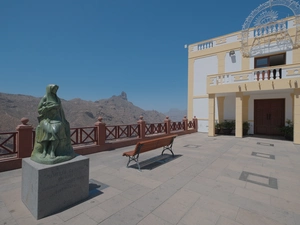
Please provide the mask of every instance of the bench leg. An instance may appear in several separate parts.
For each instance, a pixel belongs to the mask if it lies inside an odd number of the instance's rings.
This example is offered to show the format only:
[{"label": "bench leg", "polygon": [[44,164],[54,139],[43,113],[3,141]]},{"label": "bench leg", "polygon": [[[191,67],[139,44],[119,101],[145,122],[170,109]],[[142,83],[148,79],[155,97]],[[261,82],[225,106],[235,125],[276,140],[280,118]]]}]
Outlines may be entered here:
[{"label": "bench leg", "polygon": [[140,168],[140,166],[138,160],[139,155],[134,155],[136,156],[129,156],[129,159],[127,165],[128,168],[131,161],[135,161],[137,163],[139,171],[141,171]]},{"label": "bench leg", "polygon": [[163,150],[161,154],[162,156],[165,150],[169,150],[172,154],[173,158],[174,156],[174,154],[172,150],[172,145],[168,146],[163,147]]}]

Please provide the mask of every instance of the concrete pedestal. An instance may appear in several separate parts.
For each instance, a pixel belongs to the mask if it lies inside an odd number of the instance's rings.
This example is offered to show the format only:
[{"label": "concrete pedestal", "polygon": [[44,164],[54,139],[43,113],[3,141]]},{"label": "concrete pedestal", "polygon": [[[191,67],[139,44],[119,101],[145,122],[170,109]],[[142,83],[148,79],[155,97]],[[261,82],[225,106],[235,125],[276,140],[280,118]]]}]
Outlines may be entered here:
[{"label": "concrete pedestal", "polygon": [[29,158],[22,159],[22,192],[21,194],[23,202],[36,219],[40,219],[64,209],[67,207],[72,205],[87,198],[89,194],[89,158],[82,156],[77,156],[71,160],[54,165],[48,165],[36,163]]}]

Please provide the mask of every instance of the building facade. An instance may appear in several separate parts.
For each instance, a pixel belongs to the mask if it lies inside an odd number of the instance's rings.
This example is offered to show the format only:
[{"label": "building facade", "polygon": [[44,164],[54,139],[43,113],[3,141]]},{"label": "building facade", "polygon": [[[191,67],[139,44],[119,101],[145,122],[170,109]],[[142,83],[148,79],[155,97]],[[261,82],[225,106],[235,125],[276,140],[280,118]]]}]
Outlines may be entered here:
[{"label": "building facade", "polygon": [[[249,133],[263,135],[282,135],[279,128],[285,126],[287,120],[291,120],[293,124],[294,143],[300,144],[300,8],[298,2],[291,0],[270,0],[252,11],[245,21],[241,31],[214,38],[210,40],[188,45],[188,118],[198,117],[198,132],[207,132],[209,136],[215,136],[215,123],[230,120],[235,120],[235,137],[243,137],[243,122],[250,123]],[[292,11],[294,15],[283,19],[278,19],[278,13],[271,8],[275,6],[285,7]]]}]

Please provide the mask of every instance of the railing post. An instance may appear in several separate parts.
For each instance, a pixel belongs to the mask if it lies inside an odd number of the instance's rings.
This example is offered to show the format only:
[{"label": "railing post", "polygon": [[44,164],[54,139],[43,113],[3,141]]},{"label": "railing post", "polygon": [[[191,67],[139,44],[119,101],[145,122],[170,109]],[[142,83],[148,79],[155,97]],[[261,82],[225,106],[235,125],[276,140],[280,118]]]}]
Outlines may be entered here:
[{"label": "railing post", "polygon": [[194,116],[193,121],[194,128],[197,132],[198,130],[198,118],[197,120],[196,116]]},{"label": "railing post", "polygon": [[98,117],[98,121],[95,124],[96,129],[97,133],[97,145],[103,145],[105,144],[106,136],[106,124],[102,122],[102,117]]},{"label": "railing post", "polygon": [[166,118],[164,121],[166,130],[165,129],[166,134],[170,134],[171,130],[171,121],[167,115]]},{"label": "railing post", "polygon": [[27,124],[29,121],[30,120],[26,118],[22,118],[21,121],[22,124],[17,126],[16,130],[17,130],[18,134],[17,132],[16,142],[17,156],[19,158],[23,158],[30,157],[33,149],[33,128],[31,125],[27,125]]},{"label": "railing post", "polygon": [[183,126],[183,130],[186,131],[188,130],[188,121],[187,116],[184,116],[183,121],[182,119]]},{"label": "railing post", "polygon": [[145,130],[146,126],[144,119],[143,121],[143,116],[140,116],[140,118],[137,122],[139,126],[139,137],[140,139],[144,139],[145,137],[145,132],[146,134]]}]

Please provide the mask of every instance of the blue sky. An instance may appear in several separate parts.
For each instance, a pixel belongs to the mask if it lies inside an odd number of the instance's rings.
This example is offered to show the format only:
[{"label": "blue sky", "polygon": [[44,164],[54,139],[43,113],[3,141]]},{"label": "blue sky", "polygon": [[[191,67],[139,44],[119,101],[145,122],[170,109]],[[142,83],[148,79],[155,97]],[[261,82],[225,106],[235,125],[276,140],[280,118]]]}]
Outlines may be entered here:
[{"label": "blue sky", "polygon": [[29,95],[40,97],[44,95],[46,85],[53,83],[59,85],[58,95],[62,98],[68,100],[75,98],[94,101],[111,97],[125,91],[130,102],[144,109],[165,112],[172,108],[187,109],[187,50],[183,46],[241,30],[245,20],[252,11],[265,1],[254,0],[250,1],[232,0],[227,1],[173,0],[49,0],[0,0],[0,26],[1,30],[0,45],[0,92]]}]

